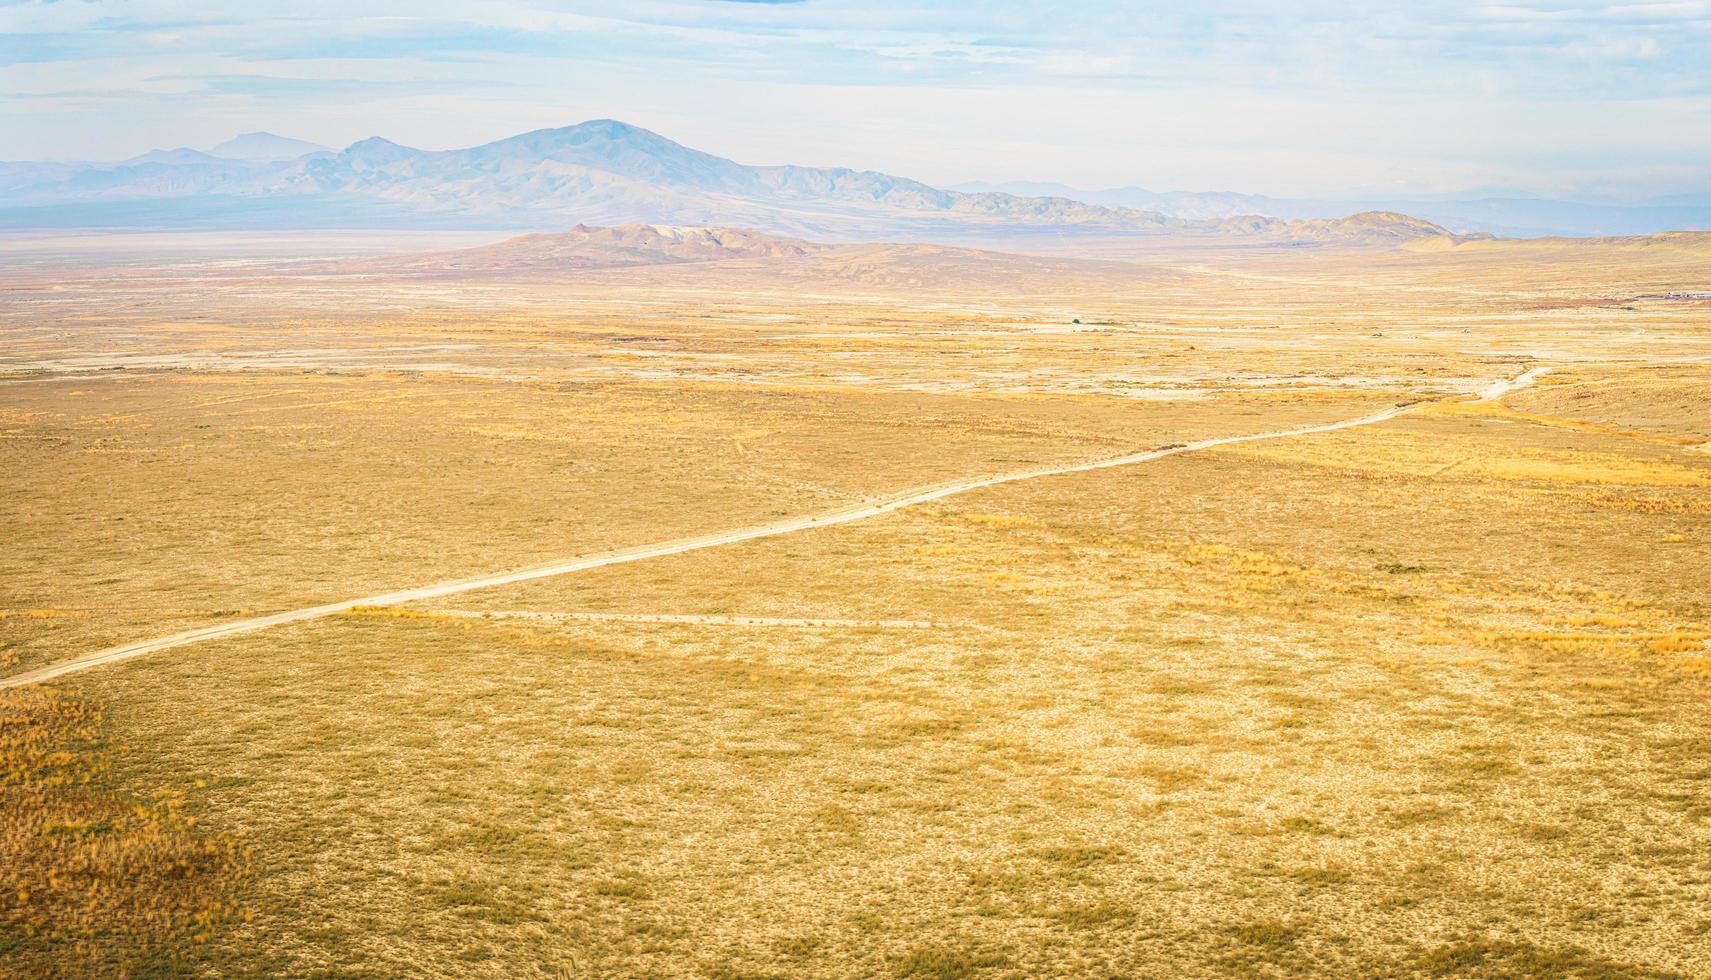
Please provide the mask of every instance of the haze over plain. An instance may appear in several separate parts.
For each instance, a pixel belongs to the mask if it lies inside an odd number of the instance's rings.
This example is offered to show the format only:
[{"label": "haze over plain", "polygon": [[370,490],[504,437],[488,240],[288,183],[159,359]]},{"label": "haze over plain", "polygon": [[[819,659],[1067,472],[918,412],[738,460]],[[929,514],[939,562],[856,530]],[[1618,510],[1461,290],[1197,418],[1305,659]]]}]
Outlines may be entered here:
[{"label": "haze over plain", "polygon": [[[5,160],[118,161],[183,146],[211,152],[234,134],[267,130],[340,150],[374,136],[433,151],[470,147],[588,119],[618,118],[726,159],[894,174],[943,189],[1054,185],[1044,194],[1189,218],[1332,218],[1372,209],[1412,214],[1460,233],[1612,235],[1703,228],[1711,201],[1711,17],[1700,0],[1660,2],[1300,4],[1283,11],[1252,3],[933,5],[655,0],[626,6],[509,0],[454,14],[389,3],[296,5],[291,12],[233,19],[223,7],[148,2],[124,6],[27,2],[0,7],[0,30],[16,51],[0,69]],[[56,224],[195,221],[191,215],[135,207],[33,216]],[[343,221],[398,222],[396,213],[346,214]],[[612,222],[667,220],[634,211]]]},{"label": "haze over plain", "polygon": [[1131,976],[1666,979],[1711,976],[1711,288],[1705,2],[949,4],[497,0],[470,6],[310,0],[263,12],[183,0],[20,2],[0,11],[0,571],[0,976],[855,977],[956,980]]}]

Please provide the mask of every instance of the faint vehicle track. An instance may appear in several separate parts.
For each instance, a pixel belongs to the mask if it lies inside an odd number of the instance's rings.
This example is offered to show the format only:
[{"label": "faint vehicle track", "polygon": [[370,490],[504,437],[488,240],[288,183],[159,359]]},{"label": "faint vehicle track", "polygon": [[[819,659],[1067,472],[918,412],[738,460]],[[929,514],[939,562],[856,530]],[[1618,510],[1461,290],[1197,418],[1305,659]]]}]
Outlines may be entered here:
[{"label": "faint vehicle track", "polygon": [[1539,377],[1551,370],[1549,366],[1538,366],[1527,370],[1514,378],[1498,380],[1492,384],[1481,393],[1477,400],[1482,401],[1490,401],[1498,399],[1511,392],[1529,386]]},{"label": "faint vehicle track", "polygon": [[[815,618],[791,618],[718,614],[686,614],[534,611],[530,610],[455,610],[433,609],[420,612],[420,617],[489,620],[526,620],[548,622],[648,623],[653,624],[804,628],[938,629],[956,628],[971,629],[974,625],[915,620]],[[349,615],[361,615],[366,611],[360,607],[349,611]],[[375,611],[378,616],[395,615],[382,608]]]},{"label": "faint vehicle track", "polygon": [[[758,526],[654,544],[485,577],[465,579],[336,602],[198,628],[150,640],[116,646],[0,679],[0,689],[27,685],[185,645],[343,613],[363,606],[385,607],[681,553],[858,521],[974,490],[1031,479],[1114,468],[1232,444],[1307,435],[1382,423],[1413,410],[1423,402],[1408,402],[1362,417],[1329,423],[1261,433],[1201,440],[1085,463],[1029,470],[925,488],[884,500]],[[1513,378],[1494,382],[1479,396],[1479,400],[1493,400],[1529,384],[1549,368],[1534,367]]]}]

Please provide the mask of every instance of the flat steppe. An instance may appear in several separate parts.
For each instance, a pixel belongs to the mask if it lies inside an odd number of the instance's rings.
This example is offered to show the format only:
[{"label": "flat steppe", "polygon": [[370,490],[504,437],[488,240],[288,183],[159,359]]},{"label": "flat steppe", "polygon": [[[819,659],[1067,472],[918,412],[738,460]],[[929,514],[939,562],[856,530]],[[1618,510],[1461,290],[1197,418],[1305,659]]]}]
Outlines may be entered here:
[{"label": "flat steppe", "polygon": [[[800,256],[520,273],[379,272],[372,256],[491,240],[287,235],[13,236],[0,243],[0,679],[125,643],[328,603],[880,504],[931,489],[1232,437],[1275,434],[1134,463],[984,486],[844,523],[219,637],[0,692],[0,972],[23,975],[853,976],[1705,976],[1711,969],[1711,299],[1711,251],[1702,242],[1502,243],[1397,252],[1044,242],[1028,255],[932,246],[851,246]],[[1383,422],[1291,435],[1400,408]]]}]

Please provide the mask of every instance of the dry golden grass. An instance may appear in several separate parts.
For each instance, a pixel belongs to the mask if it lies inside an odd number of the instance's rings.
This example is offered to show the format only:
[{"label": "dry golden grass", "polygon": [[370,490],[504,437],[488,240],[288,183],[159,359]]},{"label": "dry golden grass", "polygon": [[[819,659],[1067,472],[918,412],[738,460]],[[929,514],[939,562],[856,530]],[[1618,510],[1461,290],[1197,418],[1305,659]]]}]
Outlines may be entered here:
[{"label": "dry golden grass", "polygon": [[[159,801],[125,831],[149,857],[114,906],[44,913],[16,972],[87,972],[117,950],[88,929],[151,922],[149,950],[211,976],[1684,976],[1711,974],[1711,459],[1697,406],[1711,345],[1704,311],[1644,295],[1696,285],[1697,265],[1677,255],[1569,255],[1558,250],[1367,256],[1194,252],[1010,281],[994,271],[879,259],[833,269],[749,265],[602,272],[563,282],[316,282],[253,269],[242,276],[122,281],[67,276],[16,321],[15,371],[54,371],[0,388],[0,658],[7,671],[114,642],[284,608],[817,511],[923,484],[1353,416],[1399,402],[1477,392],[1490,380],[1545,362],[1557,371],[1499,403],[1437,404],[1372,426],[993,487],[873,519],[162,651],[18,695],[36,757],[71,752],[88,787],[55,785],[28,813],[101,812],[111,801]],[[89,864],[39,839],[64,820],[5,812],[25,891]],[[468,616],[469,611],[618,614],[614,618]]]},{"label": "dry golden grass", "polygon": [[1331,401],[1283,392],[1230,394],[1218,413],[1182,404],[1064,396],[1038,402],[998,395],[811,390],[633,382],[575,386],[488,382],[445,376],[269,374],[258,376],[203,374],[33,382],[5,390],[21,419],[11,430],[30,439],[0,440],[0,463],[9,473],[0,524],[9,546],[1,552],[0,662],[19,669],[124,641],[249,615],[486,573],[821,510],[957,477],[1097,458],[1173,441],[1238,431],[1258,420],[1321,421],[1384,403],[1381,395]]},{"label": "dry golden grass", "polygon": [[[920,618],[948,624],[926,635],[840,629],[786,636],[733,627],[360,616],[160,657],[84,680],[173,747],[131,774],[140,783],[222,772],[247,788],[205,801],[207,821],[245,829],[278,864],[256,880],[255,919],[217,938],[205,962],[218,970],[745,975],[1141,973],[1160,968],[1215,974],[1693,976],[1705,970],[1705,687],[1691,664],[1708,634],[1701,553],[1660,566],[1648,541],[1660,514],[1583,505],[1571,522],[1495,477],[1370,479],[1369,467],[1258,459],[1233,448],[1136,468],[1011,485],[878,521],[457,598],[477,608]],[[1387,451],[1384,432],[1312,436],[1316,449],[1345,463]],[[182,692],[170,705],[126,695],[143,679]],[[1586,540],[1607,541],[1596,563],[1552,558]],[[1458,441],[1472,422],[1451,418],[1423,430]],[[1310,518],[1338,514],[1335,536]],[[1609,435],[1612,453],[1643,446]]]},{"label": "dry golden grass", "polygon": [[0,960],[9,976],[161,975],[185,968],[195,946],[205,943],[222,925],[242,918],[233,892],[248,864],[247,855],[231,836],[202,833],[183,811],[184,791],[168,790],[145,797],[114,784],[110,772],[114,751],[106,736],[101,709],[88,701],[56,691],[30,688],[0,692],[0,867]]}]

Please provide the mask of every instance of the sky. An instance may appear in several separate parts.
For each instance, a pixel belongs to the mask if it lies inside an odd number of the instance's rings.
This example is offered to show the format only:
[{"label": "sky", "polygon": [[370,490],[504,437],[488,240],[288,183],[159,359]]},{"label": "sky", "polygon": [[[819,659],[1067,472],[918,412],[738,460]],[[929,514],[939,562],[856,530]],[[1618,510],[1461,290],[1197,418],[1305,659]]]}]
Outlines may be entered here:
[{"label": "sky", "polygon": [[208,147],[240,132],[264,130],[338,147],[375,134],[427,150],[468,146],[533,129],[613,117],[744,163],[865,167],[945,185],[970,180],[1051,180],[1089,189],[1122,186],[1327,197],[1508,193],[1631,202],[1675,195],[1711,196],[1711,0],[1645,0],[1641,2],[1223,0],[1045,3],[963,0],[908,4],[879,0],[561,0],[297,0],[289,5],[191,0],[0,0],[0,159],[117,159],[158,147]]}]

